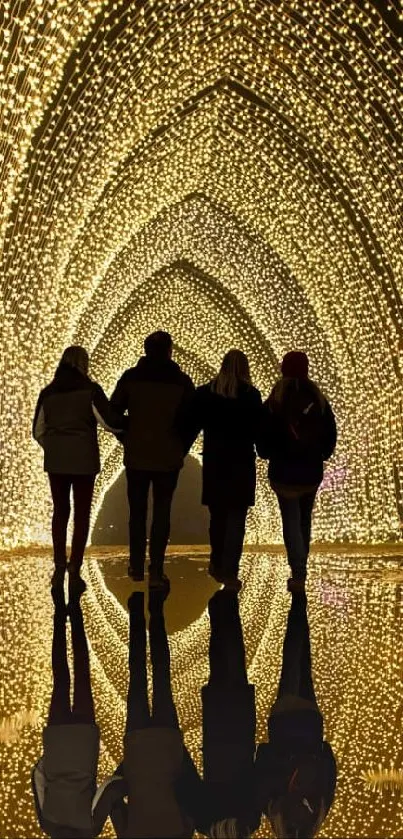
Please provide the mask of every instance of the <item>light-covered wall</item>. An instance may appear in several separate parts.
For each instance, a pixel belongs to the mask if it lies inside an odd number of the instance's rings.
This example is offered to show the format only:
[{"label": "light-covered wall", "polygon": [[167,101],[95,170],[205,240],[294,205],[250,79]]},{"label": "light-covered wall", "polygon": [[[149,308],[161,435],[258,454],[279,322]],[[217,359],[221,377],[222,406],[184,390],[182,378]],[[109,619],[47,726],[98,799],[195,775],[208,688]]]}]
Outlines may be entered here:
[{"label": "light-covered wall", "polygon": [[[51,377],[62,349],[71,342],[82,343],[90,350],[92,372],[109,392],[123,369],[139,356],[145,334],[159,327],[172,331],[176,357],[198,383],[216,371],[225,350],[236,345],[248,353],[255,382],[266,396],[276,378],[280,356],[292,348],[308,351],[312,374],[334,406],[341,436],[317,502],[314,539],[380,540],[401,537],[402,491],[402,224],[402,22],[393,3],[314,0],[209,0],[126,2],[31,0],[24,7],[5,2],[1,52],[3,76],[0,152],[2,200],[0,204],[2,354],[1,467],[1,545],[49,541],[49,501],[39,453],[30,439],[30,424],[38,391]],[[278,513],[261,463],[257,505],[249,520],[248,541],[280,541]],[[121,455],[112,437],[101,436],[104,469],[97,483],[94,517],[121,467]]]}]

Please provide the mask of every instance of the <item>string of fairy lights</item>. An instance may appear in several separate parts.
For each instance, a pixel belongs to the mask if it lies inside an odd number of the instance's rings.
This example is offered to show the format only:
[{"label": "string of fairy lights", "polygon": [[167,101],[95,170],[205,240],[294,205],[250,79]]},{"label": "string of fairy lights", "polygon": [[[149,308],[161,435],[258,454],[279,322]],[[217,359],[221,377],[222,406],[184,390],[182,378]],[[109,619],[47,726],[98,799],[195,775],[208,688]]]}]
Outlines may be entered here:
[{"label": "string of fairy lights", "polygon": [[[204,368],[216,370],[225,349],[238,343],[250,357],[254,380],[266,397],[275,379],[278,359],[291,347],[307,348],[313,375],[333,402],[341,434],[316,511],[314,538],[371,541],[400,537],[403,512],[401,359],[403,254],[401,216],[403,15],[396,0],[190,0],[185,4],[155,0],[135,3],[88,0],[32,0],[27,4],[5,2],[0,37],[0,64],[2,71],[0,153],[2,201],[0,218],[3,376],[1,424],[1,543],[6,546],[50,539],[48,497],[38,454],[29,442],[30,420],[39,388],[50,379],[62,349],[73,340],[89,347],[93,373],[109,391],[124,368],[136,361],[145,335],[155,327],[171,328],[179,354],[196,351],[192,376],[200,383]],[[248,532],[248,541],[279,541],[279,520],[261,468],[257,503]],[[121,467],[120,451],[112,439],[101,439],[106,467],[99,478],[94,514]]]},{"label": "string of fairy lights", "polygon": [[[308,611],[315,692],[324,721],[325,737],[331,745],[337,761],[337,782],[335,800],[318,835],[328,837],[387,837],[401,834],[403,803],[401,792],[402,765],[401,740],[396,734],[401,719],[401,652],[395,638],[401,625],[401,590],[402,572],[400,560],[379,554],[372,556],[360,556],[360,569],[357,573],[356,557],[340,553],[311,556],[308,586]],[[47,719],[52,683],[50,666],[53,610],[47,587],[51,558],[28,555],[23,563],[0,563],[0,600],[7,618],[4,635],[4,673],[0,722],[0,750],[4,779],[0,789],[2,837],[40,837],[29,779],[32,768],[42,752],[42,731]],[[91,659],[91,679],[97,721],[102,735],[97,784],[101,784],[122,760],[128,676],[128,613],[107,586],[99,558],[90,554],[83,567],[88,586],[82,605]],[[257,726],[256,743],[267,740],[267,716],[277,693],[282,657],[282,647],[290,602],[286,592],[287,567],[283,557],[262,553],[244,555],[241,566],[243,586],[239,599],[249,681],[255,685]],[[178,610],[169,597],[165,609],[171,656],[171,678],[173,694],[185,742],[201,774],[202,770],[201,688],[209,679],[208,647],[211,628],[205,601],[194,600],[195,587],[191,591],[183,582],[183,591],[192,605],[192,621],[184,628],[171,633],[170,621]],[[264,818],[256,837],[273,835]],[[109,820],[102,837],[115,835]],[[148,660],[149,691],[152,668]],[[104,561],[110,565],[114,556],[105,556]]]}]

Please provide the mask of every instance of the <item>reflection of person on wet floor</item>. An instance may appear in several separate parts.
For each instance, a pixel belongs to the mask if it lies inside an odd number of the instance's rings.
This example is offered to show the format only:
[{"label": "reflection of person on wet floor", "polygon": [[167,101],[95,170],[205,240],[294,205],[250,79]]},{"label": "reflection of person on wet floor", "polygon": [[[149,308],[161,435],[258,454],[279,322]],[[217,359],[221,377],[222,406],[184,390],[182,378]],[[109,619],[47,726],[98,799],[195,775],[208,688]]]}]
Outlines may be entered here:
[{"label": "reflection of person on wet floor", "polygon": [[314,837],[333,803],[336,784],[336,762],[330,745],[323,738],[323,719],[316,700],[312,679],[309,631],[306,608],[306,594],[294,593],[292,598],[283,650],[283,662],[277,698],[271,710],[268,722],[269,742],[258,745],[256,761],[257,800],[260,810],[267,814],[276,837]]},{"label": "reflection of person on wet floor", "polygon": [[209,654],[210,660],[210,679],[202,690],[203,718],[203,752],[204,808],[197,829],[210,836],[225,836],[247,837],[258,828],[260,821],[260,811],[256,810],[254,794],[254,764],[256,717],[254,685],[248,684],[244,646],[237,594],[225,589],[215,593],[209,602],[211,633]]},{"label": "reflection of person on wet floor", "polygon": [[88,649],[79,598],[71,599],[68,607],[71,626],[74,672],[73,706],[70,708],[70,676],[67,657],[66,632],[67,611],[62,590],[53,590],[55,604],[52,654],[53,688],[47,725],[43,731],[43,755],[34,768],[32,775],[33,790],[38,818],[42,830],[55,839],[82,837],[92,837],[98,835],[93,816],[93,808],[99,752],[100,733],[96,722],[91,687]]},{"label": "reflection of person on wet floor", "polygon": [[[134,838],[139,837],[192,837],[193,825],[191,818],[184,812],[176,792],[184,764],[184,744],[171,691],[170,672],[170,656],[162,606],[167,593],[156,590],[149,593],[150,618],[149,631],[153,686],[152,714],[150,714],[147,692],[146,647],[146,629],[144,613],[144,594],[140,592],[133,593],[128,601],[130,620],[129,662],[130,676],[127,704],[127,717],[124,744],[124,759],[112,777],[104,785],[104,797],[109,796],[109,811],[117,836]],[[123,799],[127,795],[128,803]]]}]

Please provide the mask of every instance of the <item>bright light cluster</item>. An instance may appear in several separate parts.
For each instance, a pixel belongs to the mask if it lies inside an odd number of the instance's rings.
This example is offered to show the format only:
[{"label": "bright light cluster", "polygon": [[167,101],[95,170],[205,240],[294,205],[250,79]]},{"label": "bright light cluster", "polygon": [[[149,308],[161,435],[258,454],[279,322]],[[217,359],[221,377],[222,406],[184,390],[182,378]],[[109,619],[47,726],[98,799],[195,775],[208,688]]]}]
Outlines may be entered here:
[{"label": "bright light cluster", "polygon": [[[402,620],[401,585],[389,578],[392,569],[402,577],[401,564],[390,556],[360,556],[360,571],[356,573],[357,555],[312,555],[308,581],[309,618],[313,679],[318,703],[324,719],[325,736],[334,751],[338,769],[335,801],[318,835],[325,837],[378,837],[401,836],[403,820],[403,800],[400,789],[402,772],[401,727],[401,649],[396,640]],[[42,729],[46,722],[52,685],[51,663],[52,605],[48,590],[52,558],[29,555],[29,550],[15,562],[0,561],[0,606],[5,617],[1,651],[4,668],[1,698],[0,735],[8,732],[14,720],[12,736],[0,738],[0,754],[3,776],[0,792],[0,833],[6,839],[42,836],[36,819],[29,775],[42,750]],[[82,602],[91,658],[91,676],[97,720],[101,733],[101,754],[97,780],[101,784],[122,760],[128,676],[128,615],[106,584],[99,560],[90,556],[83,566],[88,588]],[[243,587],[239,599],[249,681],[255,685],[257,721],[256,744],[267,740],[267,718],[278,688],[286,623],[290,600],[286,592],[287,567],[284,557],[262,553],[244,555],[241,565]],[[178,614],[175,597],[187,602],[193,622],[170,635],[172,690],[185,742],[200,772],[202,763],[201,688],[209,679],[208,651],[210,624],[205,602],[199,602],[198,585],[192,587],[183,568],[175,579],[175,589],[165,606],[167,632]],[[255,837],[273,836],[265,819]],[[120,583],[126,564],[123,560],[115,574]],[[109,821],[102,837],[115,835]],[[206,558],[200,571],[200,586],[207,564]],[[180,563],[184,566],[192,560],[182,556]],[[102,566],[114,559],[109,555]],[[149,689],[151,671],[148,661]],[[173,578],[168,561],[168,574]]]},{"label": "bright light cluster", "polygon": [[[172,330],[178,359],[198,383],[217,370],[222,354],[234,344],[248,352],[255,381],[266,397],[276,378],[279,358],[292,347],[308,350],[312,374],[332,401],[341,437],[316,509],[314,539],[373,541],[400,537],[403,514],[402,419],[402,303],[403,256],[401,214],[403,19],[396,0],[211,0],[123,2],[32,0],[25,5],[6,2],[0,47],[3,82],[0,103],[3,113],[0,147],[4,214],[1,264],[3,343],[1,544],[9,545],[49,540],[49,511],[40,455],[29,441],[30,423],[38,391],[50,379],[63,347],[74,340],[89,347],[93,374],[109,392],[124,368],[137,360],[145,335],[155,327]],[[280,539],[278,514],[261,465],[257,504],[250,518],[248,541],[273,542]],[[113,439],[102,439],[105,468],[98,482],[94,516],[121,468],[121,453]]]}]

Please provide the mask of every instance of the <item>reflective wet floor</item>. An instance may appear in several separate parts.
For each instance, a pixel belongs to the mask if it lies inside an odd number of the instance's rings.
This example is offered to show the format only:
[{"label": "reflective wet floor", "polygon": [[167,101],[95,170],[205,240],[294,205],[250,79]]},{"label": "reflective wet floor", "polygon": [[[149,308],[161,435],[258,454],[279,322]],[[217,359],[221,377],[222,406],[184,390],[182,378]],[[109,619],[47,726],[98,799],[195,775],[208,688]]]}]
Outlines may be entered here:
[{"label": "reflective wet floor", "polygon": [[[307,590],[313,678],[317,700],[324,719],[326,740],[331,744],[337,763],[337,785],[334,803],[318,835],[325,837],[403,837],[402,644],[403,614],[403,557],[373,555],[316,554],[311,557]],[[1,796],[0,835],[3,839],[24,839],[43,835],[36,821],[30,782],[31,768],[41,754],[42,729],[46,721],[52,685],[51,650],[53,606],[49,588],[51,556],[10,555],[0,559],[2,632],[1,643],[1,696],[0,713]],[[126,575],[127,558],[110,554],[88,556],[83,573],[89,587],[81,602],[90,650],[92,686],[102,740],[98,777],[100,783],[121,761],[126,708],[128,628],[127,598],[134,589]],[[201,689],[209,677],[208,649],[210,626],[206,603],[219,587],[207,575],[207,555],[171,555],[166,563],[172,589],[164,607],[171,654],[172,690],[186,745],[201,771]],[[291,598],[286,589],[287,567],[282,555],[246,554],[242,561],[243,587],[239,597],[249,681],[256,686],[257,744],[267,739],[267,715],[276,696],[281,666],[283,642]],[[264,819],[256,836],[272,836],[268,822]],[[108,820],[102,836],[115,835]]]}]

